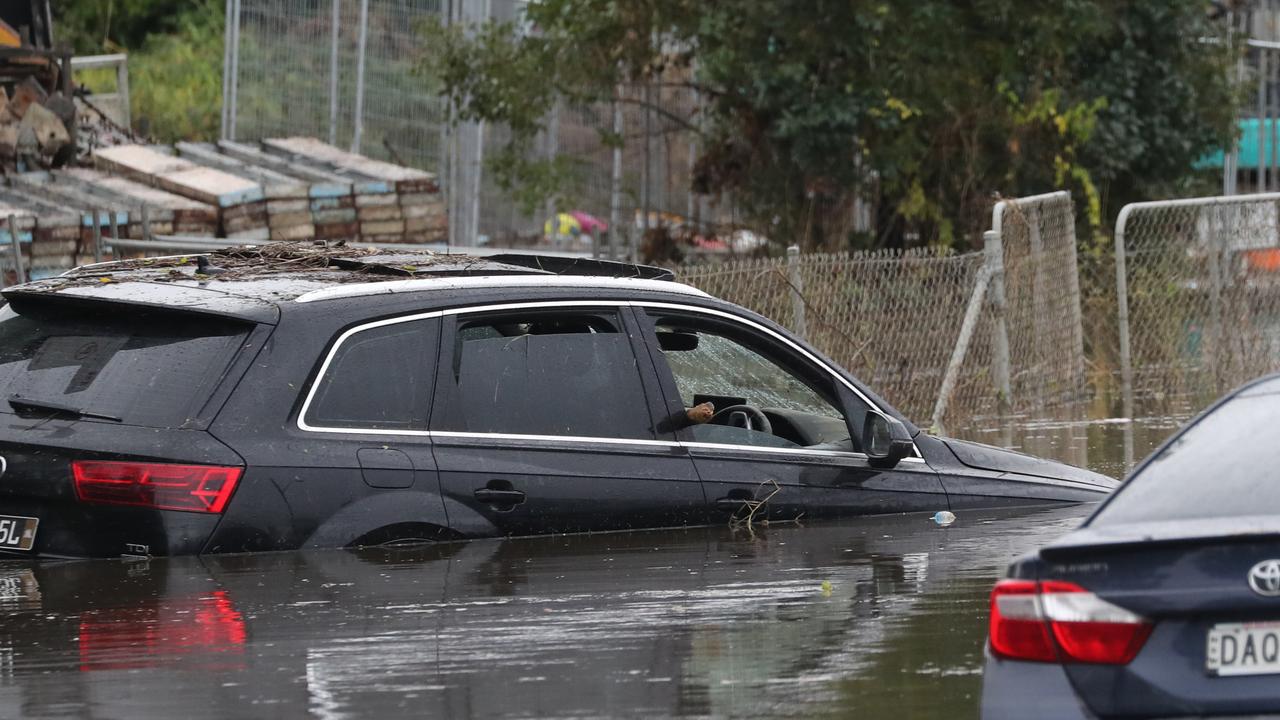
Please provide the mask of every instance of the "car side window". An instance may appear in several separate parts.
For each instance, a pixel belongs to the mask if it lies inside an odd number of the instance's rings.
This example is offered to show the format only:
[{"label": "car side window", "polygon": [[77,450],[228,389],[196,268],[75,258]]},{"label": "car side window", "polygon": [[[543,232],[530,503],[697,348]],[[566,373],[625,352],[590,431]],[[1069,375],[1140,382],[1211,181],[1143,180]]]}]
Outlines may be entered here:
[{"label": "car side window", "polygon": [[342,340],[315,386],[314,394],[304,414],[304,422],[312,427],[362,429],[424,429],[427,403],[435,372],[435,349],[439,320],[422,319],[379,326],[356,332]]},{"label": "car side window", "polygon": [[442,376],[439,402],[431,420],[432,430],[492,434],[654,439],[655,433],[635,354],[617,312],[573,312],[533,310],[499,314],[458,315],[449,373]]},{"label": "car side window", "polygon": [[771,339],[718,321],[686,314],[666,314],[650,311],[660,348],[659,359],[669,369],[684,408],[698,408],[709,402],[713,413],[710,421],[700,422],[706,416],[691,411],[684,425],[693,441],[773,447],[858,450],[856,437],[852,439],[831,379],[819,377]]}]

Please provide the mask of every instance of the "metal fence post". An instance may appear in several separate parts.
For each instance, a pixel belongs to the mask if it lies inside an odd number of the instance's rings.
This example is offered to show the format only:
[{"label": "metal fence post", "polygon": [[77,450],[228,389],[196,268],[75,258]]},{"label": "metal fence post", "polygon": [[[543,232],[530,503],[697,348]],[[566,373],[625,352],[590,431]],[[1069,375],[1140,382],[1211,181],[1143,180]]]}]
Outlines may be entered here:
[{"label": "metal fence post", "polygon": [[18,229],[15,215],[11,214],[7,218],[7,223],[13,254],[14,267],[16,273],[15,284],[21,284],[26,282],[26,273],[22,256],[19,239]]},{"label": "metal fence post", "polygon": [[1221,392],[1223,383],[1222,362],[1221,352],[1225,347],[1225,338],[1222,314],[1222,274],[1219,223],[1218,218],[1220,207],[1212,204],[1203,210],[1207,211],[1205,245],[1208,256],[1211,341],[1201,345],[1208,353],[1209,367],[1215,392]]},{"label": "metal fence post", "polygon": [[111,221],[110,228],[112,244],[111,249],[113,259],[115,259],[115,243],[119,241],[119,224],[116,210],[111,210]]},{"label": "metal fence post", "polygon": [[792,329],[796,335],[807,340],[807,329],[804,294],[804,283],[800,265],[800,248],[794,244],[787,248],[787,266],[793,316]]},{"label": "metal fence post", "polygon": [[984,244],[985,262],[989,271],[993,324],[993,347],[992,370],[999,415],[1008,414],[1012,405],[1009,340],[1006,319],[1006,302],[1004,278],[1003,248],[1001,228],[1005,203],[999,202],[993,212],[994,229],[984,233]]},{"label": "metal fence post", "polygon": [[[1048,317],[1046,306],[1047,300],[1045,293],[1046,282],[1045,267],[1046,260],[1041,225],[1042,215],[1040,211],[1040,203],[1029,205],[1025,213],[1025,218],[1028,228],[1028,238],[1032,264],[1032,299],[1036,320],[1033,324],[1034,353],[1037,363],[1044,362],[1047,354],[1054,350],[1047,347],[1044,337],[1045,323]],[[1043,406],[1044,385],[1036,382],[1034,396],[1038,415]]]},{"label": "metal fence post", "polygon": [[92,228],[93,250],[94,263],[102,262],[102,236],[99,209],[95,207],[92,210]]},{"label": "metal fence post", "polygon": [[[1124,417],[1132,421],[1134,409],[1133,373],[1132,369],[1126,250],[1125,243],[1126,224],[1134,206],[1126,205],[1120,212],[1117,219],[1114,235],[1115,268],[1118,315],[1117,320],[1119,335],[1119,347],[1121,374],[1122,412]],[[1132,465],[1132,459],[1126,456],[1126,463]]]},{"label": "metal fence post", "polygon": [[342,0],[332,0],[330,51],[330,88],[329,127],[328,144],[336,146],[339,108],[338,96],[339,90],[339,45],[341,18],[340,8]]},{"label": "metal fence post", "polygon": [[232,34],[233,22],[234,0],[225,0],[224,43],[223,73],[222,82],[222,97],[220,138],[224,140],[229,139],[228,130],[229,132],[228,111],[230,98],[231,60],[233,49]]},{"label": "metal fence post", "polygon": [[366,52],[367,46],[369,0],[361,0],[357,57],[357,70],[354,113],[353,121],[354,125],[350,151],[359,154],[361,145],[363,126],[363,110],[365,87]]},{"label": "metal fence post", "polygon": [[[544,138],[546,145],[544,150],[547,160],[553,164],[559,151],[559,133],[560,101],[556,98],[549,113]],[[545,204],[545,215],[554,221],[558,211],[554,198],[548,198]],[[559,233],[552,233],[557,245],[560,241]]]},{"label": "metal fence post", "polygon": [[974,286],[961,326],[960,332],[948,363],[935,405],[931,421],[931,433],[940,435],[945,433],[943,419],[955,389],[956,383],[974,333],[976,329],[978,317],[991,279],[991,267],[985,264],[979,269]]},{"label": "metal fence post", "polygon": [[[607,257],[611,260],[617,259],[622,231],[621,203],[622,189],[622,149],[621,145],[624,128],[624,120],[620,101],[616,97],[613,103],[613,122],[614,144],[612,153],[610,212],[610,227],[608,241]],[[615,93],[621,92],[619,88]]]},{"label": "metal fence post", "polygon": [[224,97],[224,103],[227,113],[227,117],[225,133],[226,139],[234,141],[236,137],[236,127],[238,107],[238,66],[240,42],[241,0],[228,0],[232,5],[233,16],[230,23],[231,48],[229,61],[230,77],[228,84],[229,99]]}]

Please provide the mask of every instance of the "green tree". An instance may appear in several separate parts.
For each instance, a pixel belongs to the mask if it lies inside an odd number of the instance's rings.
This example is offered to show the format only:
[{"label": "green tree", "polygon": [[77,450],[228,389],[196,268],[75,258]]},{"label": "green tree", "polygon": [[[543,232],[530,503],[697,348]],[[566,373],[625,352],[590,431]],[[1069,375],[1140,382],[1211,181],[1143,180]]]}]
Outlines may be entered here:
[{"label": "green tree", "polygon": [[[995,193],[1012,196],[1068,186],[1083,200],[1091,223],[1100,224],[1110,205],[1189,183],[1193,159],[1230,138],[1236,94],[1228,79],[1236,45],[1207,15],[1202,0],[1131,3],[1084,0],[1038,3],[1021,0],[922,0],[898,4],[874,0],[544,0],[529,4],[523,20],[471,28],[430,25],[424,68],[458,108],[460,117],[502,123],[511,129],[510,142],[493,162],[497,176],[527,199],[564,194],[566,176],[529,153],[556,96],[577,103],[611,101],[618,86],[645,83],[694,87],[705,102],[696,131],[703,134],[693,183],[700,192],[730,193],[757,227],[776,240],[831,248],[916,242],[955,245],[976,239]],[[853,192],[877,197],[879,238],[839,237],[827,214],[844,209]],[[606,142],[622,142],[601,126]]]},{"label": "green tree", "polygon": [[[55,43],[71,45],[78,54],[125,52],[129,54],[131,109],[135,132],[162,141],[215,139],[219,130],[221,97],[223,38],[225,20],[223,0],[72,0],[53,3]],[[106,70],[80,74],[77,79],[95,92],[114,92],[114,74]]]},{"label": "green tree", "polygon": [[58,44],[68,44],[78,53],[87,54],[140,49],[148,36],[178,33],[182,28],[187,14],[207,4],[201,0],[56,0],[50,4],[54,15],[54,38]]}]

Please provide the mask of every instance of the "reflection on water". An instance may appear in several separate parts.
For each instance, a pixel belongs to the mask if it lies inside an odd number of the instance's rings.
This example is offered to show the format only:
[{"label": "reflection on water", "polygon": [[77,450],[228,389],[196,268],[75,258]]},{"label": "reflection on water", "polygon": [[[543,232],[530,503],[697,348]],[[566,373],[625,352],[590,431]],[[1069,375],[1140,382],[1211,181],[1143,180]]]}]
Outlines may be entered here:
[{"label": "reflection on water", "polygon": [[1057,459],[1115,477],[1123,476],[1185,422],[1186,418],[1146,418],[1131,422],[1123,419],[1111,420],[1062,420],[988,425],[954,430],[953,436],[1018,450],[1033,455]]},{"label": "reflection on water", "polygon": [[[410,549],[267,554],[162,560],[0,564],[0,717],[298,717],[801,716],[956,718],[976,715],[988,589],[1008,561],[1075,526],[1089,507],[969,512],[944,529],[920,515],[869,518],[805,527],[774,527],[753,536],[720,528],[429,545]],[[1124,459],[1113,452],[1117,427],[1066,425],[1023,428],[1009,442],[1029,452],[1087,461],[1093,468],[1120,474]],[[1149,447],[1169,430],[1152,426],[1142,437]]]}]

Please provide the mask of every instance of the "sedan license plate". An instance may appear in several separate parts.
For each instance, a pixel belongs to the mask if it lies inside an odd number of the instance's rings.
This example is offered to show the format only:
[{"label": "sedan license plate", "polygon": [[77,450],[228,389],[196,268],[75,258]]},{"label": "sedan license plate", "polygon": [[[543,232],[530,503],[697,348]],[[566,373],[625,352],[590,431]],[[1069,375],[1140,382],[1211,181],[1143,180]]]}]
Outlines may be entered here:
[{"label": "sedan license plate", "polygon": [[1208,630],[1206,653],[1206,669],[1210,675],[1226,676],[1280,674],[1280,621],[1275,622],[1227,623],[1215,625]]},{"label": "sedan license plate", "polygon": [[29,551],[33,546],[39,520],[36,518],[0,515],[0,550],[14,550]]}]

